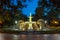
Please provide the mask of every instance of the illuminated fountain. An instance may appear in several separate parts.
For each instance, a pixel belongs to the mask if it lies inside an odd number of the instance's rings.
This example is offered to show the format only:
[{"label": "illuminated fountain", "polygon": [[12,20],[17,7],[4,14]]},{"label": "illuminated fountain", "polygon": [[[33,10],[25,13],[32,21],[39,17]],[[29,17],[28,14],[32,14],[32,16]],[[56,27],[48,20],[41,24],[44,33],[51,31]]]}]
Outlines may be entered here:
[{"label": "illuminated fountain", "polygon": [[30,12],[29,22],[29,26],[28,29],[33,29],[32,25],[33,21],[32,23],[32,17]]},{"label": "illuminated fountain", "polygon": [[33,30],[32,24],[37,22],[33,21],[32,22],[32,18],[33,18],[31,13],[30,12],[29,21],[24,22],[29,24],[28,29],[29,30]]},{"label": "illuminated fountain", "polygon": [[[20,27],[20,29],[25,31],[25,29],[30,30],[34,30],[34,28],[37,30],[41,30],[44,25],[44,23],[41,19],[36,22],[37,21],[32,21],[32,17],[33,18],[31,13],[30,12],[29,21],[25,21],[25,22],[22,20],[21,19],[19,23],[18,23]],[[33,25],[34,23],[34,27],[33,29]],[[28,26],[29,27],[26,26],[27,24]],[[39,26],[38,27],[38,25],[39,25]],[[27,27],[27,28],[26,29],[26,27]]]}]

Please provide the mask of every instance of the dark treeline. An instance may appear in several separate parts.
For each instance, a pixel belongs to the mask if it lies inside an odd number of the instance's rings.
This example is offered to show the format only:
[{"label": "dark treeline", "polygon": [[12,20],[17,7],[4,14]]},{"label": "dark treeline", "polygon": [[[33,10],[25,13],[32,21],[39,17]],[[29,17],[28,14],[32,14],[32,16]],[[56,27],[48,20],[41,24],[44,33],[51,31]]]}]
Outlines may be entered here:
[{"label": "dark treeline", "polygon": [[59,15],[60,17],[60,0],[39,0],[38,5],[38,6],[35,11],[36,14],[32,16],[34,16],[33,20],[43,19],[46,20],[50,21],[53,20],[58,20],[59,22],[60,18]]},{"label": "dark treeline", "polygon": [[[0,24],[6,26],[6,25],[11,26],[9,25],[14,25],[15,20],[18,20],[16,21],[21,20],[22,20],[26,21],[27,20],[27,16],[22,13],[22,8],[26,7],[25,6],[25,4],[24,6],[20,0],[17,0],[17,4],[14,4],[14,0],[0,0]],[[24,2],[27,0],[22,0]]]}]

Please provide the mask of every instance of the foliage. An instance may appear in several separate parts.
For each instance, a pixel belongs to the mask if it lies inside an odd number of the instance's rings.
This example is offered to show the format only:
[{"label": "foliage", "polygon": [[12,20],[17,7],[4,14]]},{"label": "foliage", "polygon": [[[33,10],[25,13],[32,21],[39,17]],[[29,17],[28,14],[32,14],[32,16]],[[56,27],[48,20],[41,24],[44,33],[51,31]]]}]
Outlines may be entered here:
[{"label": "foliage", "polygon": [[[34,15],[34,19],[37,20],[42,18],[43,19],[51,20],[55,19],[59,19],[57,17],[60,13],[60,4],[59,6],[60,2],[59,4],[60,1],[58,0],[59,1],[55,0],[47,0],[49,1],[45,0],[40,0],[42,1],[39,0],[38,4],[38,8],[37,6],[35,13],[37,14]],[[46,13],[47,13],[47,15],[43,15]]]},{"label": "foliage", "polygon": [[[24,8],[24,6],[20,0],[17,0],[17,5],[14,4],[14,0],[0,0],[1,5],[0,6],[0,16],[1,14],[0,19],[2,18],[3,21],[4,19],[3,25],[6,26],[10,26],[14,25],[15,20],[17,20],[17,21],[21,20],[21,19],[26,21],[27,20],[27,16],[22,13],[22,8]],[[24,1],[26,0],[22,0]]]}]

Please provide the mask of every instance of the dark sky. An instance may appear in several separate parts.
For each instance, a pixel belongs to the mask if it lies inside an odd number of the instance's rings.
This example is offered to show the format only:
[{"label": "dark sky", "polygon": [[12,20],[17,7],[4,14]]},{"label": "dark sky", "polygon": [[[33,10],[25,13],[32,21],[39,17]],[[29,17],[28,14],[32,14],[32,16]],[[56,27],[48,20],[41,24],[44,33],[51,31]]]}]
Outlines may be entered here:
[{"label": "dark sky", "polygon": [[[38,0],[26,0],[26,2],[24,2],[21,0],[19,0],[23,3],[21,4],[26,4],[27,6],[28,7],[24,7],[22,10],[23,14],[27,15],[28,17],[31,11],[32,14],[35,14],[35,11],[38,5]],[[14,3],[12,4],[17,5],[17,0],[14,0]]]},{"label": "dark sky", "polygon": [[[31,11],[32,14],[35,14],[35,11],[38,6],[39,8],[38,3],[39,1],[42,2],[43,2],[42,4],[44,4],[44,5],[43,7],[40,3],[41,8],[42,6],[44,11],[43,14],[44,12],[44,16],[46,16],[48,12],[52,11],[51,10],[49,10],[53,8],[55,9],[52,10],[55,10],[56,8],[57,7],[54,8],[55,7],[51,6],[51,5],[56,5],[55,6],[57,5],[55,4],[58,3],[57,6],[58,6],[59,3],[58,2],[60,1],[57,2],[58,1],[51,1],[54,3],[49,2],[52,0],[46,0],[47,2],[45,3],[49,4],[50,4],[50,5],[49,7],[46,7],[45,4],[43,3],[45,2],[41,0],[26,0],[26,2],[23,2],[23,0],[20,0],[23,5],[26,5],[26,7],[23,7],[22,10],[23,14],[27,15],[28,17]],[[17,0],[11,0],[11,5],[13,5],[17,6],[18,5]],[[60,19],[60,16],[59,17]]]},{"label": "dark sky", "polygon": [[[28,5],[26,6],[28,7],[24,7],[22,10],[23,14],[27,15],[28,17],[31,11],[32,14],[35,14],[35,11],[38,6],[38,1],[42,2],[42,0],[26,0],[26,2],[25,3],[21,2],[24,4]],[[47,14],[48,11],[49,13],[50,9],[46,7],[44,9],[44,16],[48,15]],[[49,3],[49,0],[46,1]],[[42,5],[41,4],[41,6],[42,6]]]},{"label": "dark sky", "polygon": [[29,2],[28,0],[26,1],[27,7],[22,9],[23,13],[27,15],[28,17],[31,11],[32,14],[35,14],[36,7],[38,6],[38,0],[31,0],[31,2]]}]

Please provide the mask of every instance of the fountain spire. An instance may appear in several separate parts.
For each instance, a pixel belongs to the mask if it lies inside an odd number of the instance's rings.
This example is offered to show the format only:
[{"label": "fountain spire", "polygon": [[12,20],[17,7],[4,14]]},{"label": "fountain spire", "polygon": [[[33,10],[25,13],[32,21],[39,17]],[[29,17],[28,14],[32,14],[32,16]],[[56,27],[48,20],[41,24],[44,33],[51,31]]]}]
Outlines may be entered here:
[{"label": "fountain spire", "polygon": [[28,29],[33,29],[32,26],[32,18],[33,18],[31,13],[30,12],[29,21],[29,25]]}]

